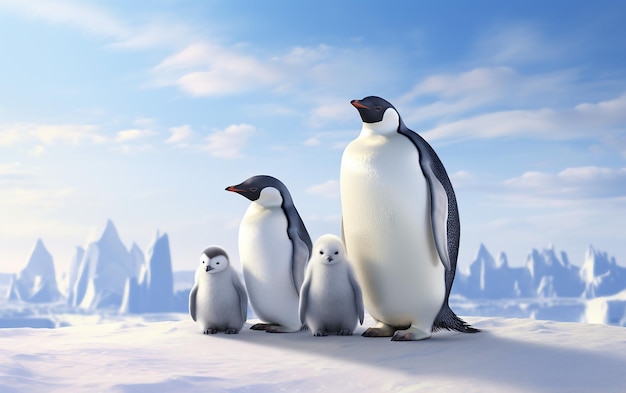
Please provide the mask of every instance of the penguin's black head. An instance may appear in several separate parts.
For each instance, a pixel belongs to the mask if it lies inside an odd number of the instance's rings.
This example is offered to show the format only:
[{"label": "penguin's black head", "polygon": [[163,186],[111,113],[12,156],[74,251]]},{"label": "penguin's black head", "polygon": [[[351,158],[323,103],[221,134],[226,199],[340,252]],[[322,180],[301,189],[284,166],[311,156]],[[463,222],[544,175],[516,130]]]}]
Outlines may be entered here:
[{"label": "penguin's black head", "polygon": [[205,272],[210,273],[220,272],[221,271],[228,267],[229,261],[228,255],[225,250],[220,247],[216,246],[211,246],[204,250],[200,257],[201,266]]},{"label": "penguin's black head", "polygon": [[382,121],[385,111],[390,108],[396,109],[393,105],[384,99],[376,96],[369,96],[359,100],[352,100],[351,103],[359,112],[361,118],[364,123],[376,123]]},{"label": "penguin's black head", "polygon": [[203,254],[207,256],[209,259],[219,255],[222,255],[228,258],[228,255],[225,250],[220,247],[216,246],[210,246],[203,251]]},{"label": "penguin's black head", "polygon": [[258,175],[249,178],[240,184],[231,186],[225,188],[226,191],[235,192],[245,197],[251,201],[257,201],[259,198],[263,189],[267,187],[272,187],[278,190],[282,196],[287,189],[281,181],[271,176],[263,175]]}]

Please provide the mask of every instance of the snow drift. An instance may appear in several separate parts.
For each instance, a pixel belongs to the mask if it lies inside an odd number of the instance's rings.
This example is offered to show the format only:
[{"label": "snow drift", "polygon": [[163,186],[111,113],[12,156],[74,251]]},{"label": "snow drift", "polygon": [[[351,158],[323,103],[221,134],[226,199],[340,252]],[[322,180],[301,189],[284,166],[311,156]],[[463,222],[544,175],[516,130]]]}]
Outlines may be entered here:
[{"label": "snow drift", "polygon": [[374,321],[368,316],[363,327],[358,327],[354,336],[313,337],[310,333],[272,334],[248,330],[251,320],[238,335],[203,335],[196,324],[185,315],[182,321],[148,323],[138,319],[93,326],[78,326],[56,329],[0,329],[0,347],[4,349],[0,362],[0,392],[52,392],[83,391],[136,392],[208,391],[213,392],[310,392],[319,391],[376,393],[383,392],[622,392],[626,383],[626,331],[620,327],[499,318],[467,318],[468,322],[484,331],[478,334],[438,333],[426,341],[397,343],[385,338],[362,338],[359,334]]}]

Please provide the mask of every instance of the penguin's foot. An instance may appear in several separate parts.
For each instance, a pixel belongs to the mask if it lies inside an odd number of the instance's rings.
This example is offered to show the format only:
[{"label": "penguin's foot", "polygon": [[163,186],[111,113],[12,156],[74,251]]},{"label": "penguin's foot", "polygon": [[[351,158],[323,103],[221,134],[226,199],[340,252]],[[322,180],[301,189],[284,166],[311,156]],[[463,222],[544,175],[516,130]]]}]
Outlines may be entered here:
[{"label": "penguin's foot", "polygon": [[396,331],[391,340],[392,341],[416,341],[428,339],[431,337],[432,333],[430,332],[425,332],[422,330],[412,326],[409,329]]},{"label": "penguin's foot", "polygon": [[353,331],[348,329],[342,329],[337,332],[338,337],[339,336],[351,336],[353,333]]},{"label": "penguin's foot", "polygon": [[379,321],[376,326],[368,329],[361,335],[364,337],[393,337],[395,330],[395,328],[389,325],[385,324]]},{"label": "penguin's foot", "polygon": [[324,336],[328,336],[328,335],[327,331],[323,330],[319,329],[321,330],[317,330],[312,334],[315,336],[320,337]]},{"label": "penguin's foot", "polygon": [[265,323],[258,323],[253,325],[249,328],[252,330],[255,330],[266,331],[277,326],[277,325]]},{"label": "penguin's foot", "polygon": [[218,331],[216,329],[208,328],[203,331],[203,334],[216,334]]},{"label": "penguin's foot", "polygon": [[223,333],[228,334],[237,334],[240,332],[237,329],[233,328],[229,328]]}]

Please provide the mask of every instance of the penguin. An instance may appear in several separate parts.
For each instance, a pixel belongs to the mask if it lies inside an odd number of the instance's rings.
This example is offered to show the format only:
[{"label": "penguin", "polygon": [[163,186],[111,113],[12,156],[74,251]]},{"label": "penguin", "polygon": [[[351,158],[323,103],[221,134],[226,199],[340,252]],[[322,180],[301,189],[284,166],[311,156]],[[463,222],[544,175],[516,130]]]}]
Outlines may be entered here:
[{"label": "penguin", "polygon": [[312,244],[310,237],[287,188],[281,181],[271,176],[256,175],[239,184],[227,187],[226,191],[238,193],[252,201],[240,223],[238,243],[244,279],[249,294],[251,307],[262,322],[251,326],[252,330],[264,330],[271,333],[295,332],[302,328],[298,313],[300,289],[304,279],[305,268],[311,254]]},{"label": "penguin", "polygon": [[392,337],[392,341],[412,341],[430,338],[433,331],[444,329],[470,333],[478,331],[457,316],[450,308],[448,302],[456,268],[460,235],[460,225],[455,193],[443,164],[431,146],[420,136],[408,128],[393,105],[380,97],[371,96],[350,102],[359,111],[363,126],[358,137],[349,143],[342,155],[340,175],[340,189],[342,212],[342,233],[348,255],[362,288],[365,306],[377,323],[362,334],[367,337]]},{"label": "penguin", "polygon": [[344,245],[340,238],[334,235],[326,234],[316,240],[311,258],[308,264],[300,295],[299,312],[301,322],[309,328],[314,336],[326,336],[331,332],[341,336],[352,335],[358,320],[362,325],[364,317],[364,310],[361,291],[350,265],[346,258]]},{"label": "penguin", "polygon": [[234,269],[230,265],[228,254],[221,247],[211,246],[203,251],[198,268],[195,273],[195,281],[189,296],[189,312],[192,319],[200,324],[204,334],[214,334],[221,330],[227,334],[238,334],[247,319],[247,304],[248,300],[246,292],[242,283]]}]

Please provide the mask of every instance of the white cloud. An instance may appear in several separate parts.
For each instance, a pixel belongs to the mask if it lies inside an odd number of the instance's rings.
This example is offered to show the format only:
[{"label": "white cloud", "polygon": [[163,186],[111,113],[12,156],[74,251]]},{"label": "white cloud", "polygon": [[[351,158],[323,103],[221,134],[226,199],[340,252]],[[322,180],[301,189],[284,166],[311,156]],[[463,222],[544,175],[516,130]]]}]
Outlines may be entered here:
[{"label": "white cloud", "polygon": [[587,137],[602,139],[603,135],[608,136],[616,133],[623,134],[626,128],[626,93],[618,98],[597,103],[587,103],[578,105],[572,108],[558,109],[547,108],[536,110],[516,110],[487,113],[440,125],[421,134],[428,140],[443,139],[491,138],[516,136],[546,139],[572,139]]},{"label": "white cloud", "polygon": [[479,178],[475,174],[462,170],[449,174],[449,177],[455,189],[460,189],[470,187],[477,184]]},{"label": "white cloud", "polygon": [[95,125],[85,124],[44,124],[22,123],[0,125],[0,146],[13,146],[23,142],[35,141],[47,145],[53,145],[57,143],[63,143],[76,145],[87,142],[92,143],[101,143],[106,141],[106,137],[99,133],[99,127]]},{"label": "white cloud", "polygon": [[334,180],[329,180],[323,183],[309,187],[306,191],[311,194],[319,195],[325,198],[335,198],[339,197],[340,193],[339,181],[332,179]]},{"label": "white cloud", "polygon": [[342,150],[349,144],[351,140],[358,136],[360,130],[354,130],[352,131],[328,131],[315,133],[315,134],[303,142],[304,146],[315,147],[320,146],[327,147],[334,150]]},{"label": "white cloud", "polygon": [[121,144],[119,145],[114,147],[113,150],[121,152],[125,154],[137,154],[143,152],[152,150],[154,148],[153,145],[149,144],[131,144],[133,145],[125,144]]},{"label": "white cloud", "polygon": [[575,87],[573,83],[577,76],[577,72],[570,70],[562,70],[548,73],[523,75],[511,67],[482,67],[459,73],[436,74],[425,78],[397,100],[397,106],[406,109],[402,114],[404,119],[410,123],[433,119],[439,119],[479,110],[487,105],[520,107],[528,104],[535,106],[544,99],[558,95],[559,102],[563,101],[563,95],[569,97]]},{"label": "white cloud", "polygon": [[32,0],[27,2],[16,0],[1,0],[0,7],[7,8],[37,19],[41,19],[50,23],[69,25],[90,33],[108,37],[126,37],[129,33],[128,28],[124,25],[104,8],[82,2],[76,2],[59,0],[55,1],[39,0]]},{"label": "white cloud", "polygon": [[57,142],[62,142],[77,145],[86,140],[94,141],[98,140],[97,131],[97,126],[86,124],[63,124],[61,125],[42,125],[38,126],[32,131],[34,136],[44,144],[51,145]]},{"label": "white cloud", "polygon": [[188,140],[193,136],[194,132],[190,125],[183,125],[179,126],[170,128],[171,135],[165,142],[169,144],[180,144]]},{"label": "white cloud", "polygon": [[86,33],[109,39],[108,47],[124,49],[137,49],[176,45],[189,39],[195,35],[188,25],[171,20],[161,19],[154,19],[146,21],[144,16],[141,20],[126,20],[112,13],[109,9],[85,2],[62,0],[49,1],[45,0],[31,0],[27,1],[11,0],[0,0],[0,9],[11,11],[52,24],[69,26]]},{"label": "white cloud", "polygon": [[495,92],[500,92],[506,90],[507,86],[520,77],[518,73],[513,69],[509,67],[486,67],[482,68],[477,68],[457,74],[438,74],[430,76],[426,78],[415,86],[411,91],[401,98],[401,100],[412,100],[419,96],[432,95],[443,97],[453,97],[464,96],[470,93],[483,95],[487,94],[491,95]]},{"label": "white cloud", "polygon": [[0,126],[0,146],[12,146],[16,144],[21,140],[25,138],[24,133],[16,126],[3,126],[5,127]]},{"label": "white cloud", "polygon": [[141,139],[148,137],[154,133],[150,130],[132,129],[125,130],[117,132],[117,136],[115,139],[116,142],[126,142],[133,141]]},{"label": "white cloud", "polygon": [[34,156],[40,156],[45,152],[45,148],[41,145],[37,145],[28,151],[28,153],[29,155]]},{"label": "white cloud", "polygon": [[158,84],[163,85],[175,85],[190,95],[197,96],[219,95],[237,93],[251,90],[260,86],[270,85],[278,81],[279,75],[273,68],[250,55],[245,55],[234,50],[207,43],[194,43],[183,50],[165,59],[152,69]]},{"label": "white cloud", "polygon": [[[324,45],[309,47],[295,47],[283,54],[263,56],[252,52],[249,46],[235,44],[230,46],[218,45],[206,39],[201,41],[197,40],[182,50],[168,57],[152,68],[152,75],[156,86],[174,86],[193,96],[215,96],[253,91],[260,89],[279,94],[296,94],[308,90],[307,101],[316,101],[322,91],[343,92],[354,91],[357,86],[362,89],[360,81],[369,78],[371,68],[389,69],[389,75],[393,75],[392,70],[396,68],[395,64],[379,54],[375,55],[366,49],[335,48]],[[378,76],[375,84],[383,84],[390,79],[386,76]],[[369,67],[353,67],[360,63],[368,63]],[[348,101],[344,101],[342,105],[349,107]],[[328,113],[328,108],[321,111]]]},{"label": "white cloud", "polygon": [[304,142],[304,145],[309,146],[318,146],[322,143],[321,142],[319,138],[314,136],[308,139]]},{"label": "white cloud", "polygon": [[307,66],[310,64],[319,62],[325,60],[332,55],[332,48],[329,46],[321,44],[316,47],[300,47],[300,46],[292,48],[287,54],[281,57],[274,57],[272,60],[278,63],[284,63],[296,66]]},{"label": "white cloud", "polygon": [[349,103],[347,99],[343,98],[344,99],[325,99],[323,104],[319,105],[312,110],[309,116],[309,124],[314,127],[318,127],[328,123],[334,123],[352,121],[356,124],[359,124],[358,120],[355,120],[355,110]]},{"label": "white cloud", "polygon": [[592,166],[567,168],[558,173],[536,172],[526,172],[522,176],[504,181],[505,192],[516,194],[529,199],[549,199],[553,200],[586,199],[626,198],[626,168],[617,169]]},{"label": "white cloud", "polygon": [[37,210],[42,209],[56,208],[66,203],[67,198],[76,194],[77,190],[70,187],[61,188],[47,187],[37,187],[31,186],[25,187],[18,185],[0,189],[0,197],[2,201],[0,205],[8,206],[9,208],[24,207]]},{"label": "white cloud", "polygon": [[212,133],[207,138],[208,144],[204,147],[210,154],[216,157],[227,158],[238,158],[250,139],[257,131],[256,127],[248,124],[229,125],[226,129]]},{"label": "white cloud", "polygon": [[14,162],[7,164],[0,164],[0,184],[4,187],[16,185],[20,185],[22,186],[31,181],[34,177],[34,173],[30,170],[24,169],[20,162]]},{"label": "white cloud", "polygon": [[[133,129],[123,130],[115,133],[115,136],[109,137],[103,134],[101,126],[89,124],[31,124],[19,123],[8,125],[0,125],[0,146],[13,146],[30,143],[35,145],[27,152],[32,155],[38,155],[42,154],[47,146],[52,146],[58,144],[80,145],[87,144],[98,144],[113,143],[122,144],[131,142],[136,143],[149,137],[155,134],[154,131],[146,129]],[[144,146],[141,150],[146,150]]]},{"label": "white cloud", "polygon": [[479,56],[493,63],[500,64],[524,64],[557,59],[569,50],[570,43],[561,41],[557,42],[554,37],[547,37],[536,27],[529,24],[518,24],[499,26],[489,30],[485,36],[477,43],[476,48]]}]

